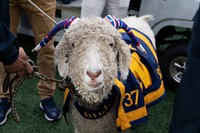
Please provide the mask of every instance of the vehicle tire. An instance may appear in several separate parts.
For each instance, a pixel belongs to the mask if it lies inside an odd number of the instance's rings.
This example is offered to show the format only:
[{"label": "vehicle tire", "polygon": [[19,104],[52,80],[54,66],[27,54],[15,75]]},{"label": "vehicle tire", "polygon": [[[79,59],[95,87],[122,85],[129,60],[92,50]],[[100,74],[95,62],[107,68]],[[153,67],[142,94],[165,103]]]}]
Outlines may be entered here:
[{"label": "vehicle tire", "polygon": [[186,43],[175,43],[177,44],[172,44],[167,48],[166,49],[163,53],[161,57],[159,58],[161,70],[162,71],[164,83],[165,87],[170,88],[168,89],[176,90],[179,84],[182,77],[183,71],[185,70],[187,59],[187,47]]}]

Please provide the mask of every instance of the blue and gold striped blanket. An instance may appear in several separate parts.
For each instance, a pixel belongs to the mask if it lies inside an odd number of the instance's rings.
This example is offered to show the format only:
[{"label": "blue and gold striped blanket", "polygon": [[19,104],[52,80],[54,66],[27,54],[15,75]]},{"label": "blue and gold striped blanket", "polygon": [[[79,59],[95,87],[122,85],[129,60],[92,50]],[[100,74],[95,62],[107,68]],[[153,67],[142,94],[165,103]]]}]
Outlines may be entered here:
[{"label": "blue and gold striped blanket", "polygon": [[140,32],[135,29],[132,29],[132,30],[134,34],[145,49],[148,53],[146,54],[141,53],[134,45],[133,46],[130,39],[127,35],[123,30],[119,30],[119,31],[122,35],[124,40],[128,43],[132,52],[131,63],[129,69],[130,72],[126,81],[122,82],[117,79],[115,81],[116,85],[115,87],[121,97],[120,100],[119,107],[116,120],[116,124],[119,132],[120,131],[126,129],[139,124],[146,121],[147,120],[148,112],[148,108],[157,103],[162,99],[165,97],[165,89],[163,83],[162,75],[159,67],[157,55],[152,43],[148,37],[144,34]]}]

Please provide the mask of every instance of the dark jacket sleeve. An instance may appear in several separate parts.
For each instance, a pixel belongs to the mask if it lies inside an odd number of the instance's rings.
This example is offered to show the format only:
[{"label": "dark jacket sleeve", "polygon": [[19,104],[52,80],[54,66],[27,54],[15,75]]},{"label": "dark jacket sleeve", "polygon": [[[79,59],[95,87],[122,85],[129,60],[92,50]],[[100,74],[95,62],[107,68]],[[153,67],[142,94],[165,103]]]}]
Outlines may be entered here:
[{"label": "dark jacket sleeve", "polygon": [[18,51],[19,47],[17,44],[16,37],[10,32],[9,27],[10,23],[9,18],[9,2],[8,0],[4,1],[5,0],[1,1],[0,2],[0,34],[0,61],[7,65],[14,63],[18,57],[19,53]]},{"label": "dark jacket sleeve", "polygon": [[200,41],[199,37],[200,33],[200,23],[199,25],[200,21],[200,6],[199,9],[196,14],[194,18],[194,23],[193,25],[191,38],[189,43],[189,47],[188,50],[189,48],[188,55],[189,57],[196,58],[200,60],[200,50],[199,52],[200,48]]}]

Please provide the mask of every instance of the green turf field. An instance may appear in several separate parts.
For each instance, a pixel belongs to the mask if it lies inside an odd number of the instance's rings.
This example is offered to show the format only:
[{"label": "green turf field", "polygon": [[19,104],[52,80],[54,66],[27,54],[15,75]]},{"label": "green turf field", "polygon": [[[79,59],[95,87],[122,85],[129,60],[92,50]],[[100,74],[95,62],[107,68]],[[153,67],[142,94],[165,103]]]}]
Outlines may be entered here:
[{"label": "green turf field", "polygon": [[[7,121],[4,125],[0,126],[0,133],[73,133],[74,131],[71,121],[71,119],[69,115],[68,114],[69,125],[66,124],[63,117],[58,121],[54,122],[48,122],[46,121],[42,112],[39,107],[39,98],[36,87],[38,80],[39,79],[30,79],[32,80],[27,80],[23,83],[18,92],[18,94],[16,98],[16,105],[18,113],[20,117],[20,122],[19,124],[15,123],[15,122],[11,114],[9,116]],[[166,89],[167,96],[166,97],[163,101],[152,107],[148,110],[149,114],[149,120],[139,126],[132,129],[130,130],[134,133],[167,133],[170,121],[173,104],[173,103],[175,92],[170,90]],[[59,107],[62,111],[63,97],[63,92],[65,91],[60,90],[58,86],[57,88],[54,97],[54,101]],[[21,37],[22,40],[27,39],[25,42],[27,45],[24,44],[24,42],[21,42],[24,46],[28,54],[34,59],[36,55],[29,53],[30,49],[30,46],[32,42],[32,38],[25,37],[25,38]],[[58,74],[56,78],[59,78]]]}]

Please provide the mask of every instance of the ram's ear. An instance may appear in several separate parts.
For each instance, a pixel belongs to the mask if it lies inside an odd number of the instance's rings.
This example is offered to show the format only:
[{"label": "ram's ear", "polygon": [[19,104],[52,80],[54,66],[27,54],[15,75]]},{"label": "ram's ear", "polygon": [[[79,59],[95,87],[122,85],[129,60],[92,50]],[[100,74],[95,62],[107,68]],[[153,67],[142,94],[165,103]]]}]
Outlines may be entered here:
[{"label": "ram's ear", "polygon": [[61,77],[65,77],[63,78],[67,77],[69,68],[68,57],[69,59],[69,48],[67,44],[67,41],[63,39],[62,39],[56,47],[55,50],[55,64],[57,65],[58,71]]},{"label": "ram's ear", "polygon": [[130,49],[127,43],[124,41],[120,39],[118,39],[118,47],[119,45],[118,50],[118,63],[120,75],[120,80],[126,80],[129,73],[129,68],[131,57]]}]

